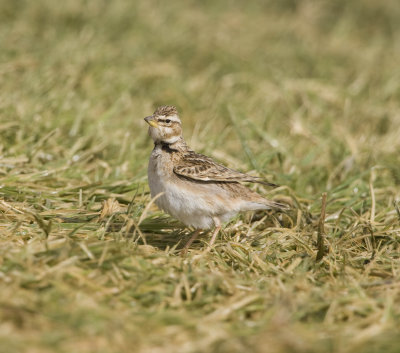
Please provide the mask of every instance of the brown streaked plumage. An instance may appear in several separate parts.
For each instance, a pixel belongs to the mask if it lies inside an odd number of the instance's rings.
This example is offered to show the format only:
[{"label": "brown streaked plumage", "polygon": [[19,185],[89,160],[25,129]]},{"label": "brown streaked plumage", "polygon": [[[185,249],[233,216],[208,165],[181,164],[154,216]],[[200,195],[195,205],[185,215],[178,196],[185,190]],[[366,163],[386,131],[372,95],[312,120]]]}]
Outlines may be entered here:
[{"label": "brown streaked plumage", "polygon": [[233,182],[252,182],[259,183],[277,188],[277,185],[263,180],[259,177],[252,176],[234,170],[217,163],[208,157],[194,152],[195,151],[188,151],[174,168],[175,173],[184,177],[200,181],[210,181]]},{"label": "brown streaked plumage", "polygon": [[283,210],[288,207],[275,201],[268,200],[240,183],[245,182],[253,182],[276,187],[276,185],[265,181],[260,178],[230,169],[216,162],[209,157],[194,152],[187,145],[183,137],[181,122],[175,107],[171,106],[161,106],[150,116],[144,119],[150,125],[149,134],[154,142],[154,148],[150,157],[148,171],[149,184],[152,197],[157,197],[155,203],[163,210],[181,221],[186,225],[197,229],[183,249],[185,253],[201,230],[215,227],[210,243],[210,247],[215,240],[222,223],[226,222],[238,212],[273,208]]},{"label": "brown streaked plumage", "polygon": [[176,107],[172,106],[168,106],[164,105],[166,106],[161,106],[157,108],[153,115],[158,116],[167,116],[176,115],[178,114],[177,111]]}]

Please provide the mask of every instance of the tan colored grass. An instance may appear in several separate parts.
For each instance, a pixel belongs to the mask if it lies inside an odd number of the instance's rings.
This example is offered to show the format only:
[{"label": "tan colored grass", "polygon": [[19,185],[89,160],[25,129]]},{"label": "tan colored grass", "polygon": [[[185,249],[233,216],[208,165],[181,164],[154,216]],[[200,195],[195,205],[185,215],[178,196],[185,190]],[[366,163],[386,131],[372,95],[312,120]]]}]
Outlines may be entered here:
[{"label": "tan colored grass", "polygon": [[[395,352],[399,351],[400,297],[399,237],[400,233],[400,151],[399,58],[400,14],[396,0],[319,2],[311,1],[223,2],[83,1],[75,0],[62,3],[43,0],[32,2],[0,2],[0,136],[0,351],[15,352]],[[240,215],[224,228],[212,252],[204,252],[207,236],[196,242],[186,259],[176,255],[191,231],[152,206],[146,180],[146,166],[151,147],[143,118],[159,104],[177,104],[185,126],[185,136],[197,151],[208,154],[232,167],[262,175],[283,186],[272,191],[256,185],[258,192],[294,205],[289,214],[261,213]],[[321,218],[321,194],[327,193],[326,216]],[[316,261],[318,250],[318,230],[320,239],[320,261]]]}]

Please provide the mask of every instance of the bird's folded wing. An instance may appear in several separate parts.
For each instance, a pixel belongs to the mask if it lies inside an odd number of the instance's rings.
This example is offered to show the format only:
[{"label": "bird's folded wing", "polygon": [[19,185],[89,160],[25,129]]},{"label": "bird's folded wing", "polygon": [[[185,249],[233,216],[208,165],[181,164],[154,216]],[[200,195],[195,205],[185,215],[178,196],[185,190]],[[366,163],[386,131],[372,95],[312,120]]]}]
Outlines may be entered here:
[{"label": "bird's folded wing", "polygon": [[249,175],[233,170],[215,162],[210,157],[195,153],[190,153],[181,160],[174,168],[175,174],[187,178],[199,181],[210,182],[252,182],[259,183],[270,186],[277,187],[277,185],[265,181],[259,177]]}]

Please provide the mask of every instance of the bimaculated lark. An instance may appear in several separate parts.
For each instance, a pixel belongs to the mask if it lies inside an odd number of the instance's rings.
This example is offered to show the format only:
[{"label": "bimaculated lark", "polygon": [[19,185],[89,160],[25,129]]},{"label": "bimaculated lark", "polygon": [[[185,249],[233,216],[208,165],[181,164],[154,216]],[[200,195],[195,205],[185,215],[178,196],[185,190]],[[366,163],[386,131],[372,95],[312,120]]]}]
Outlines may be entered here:
[{"label": "bimaculated lark", "polygon": [[209,157],[197,153],[190,149],[183,138],[181,121],[174,106],[160,106],[153,114],[143,119],[150,125],[149,134],[154,142],[154,148],[151,154],[148,167],[148,179],[151,195],[158,207],[183,223],[187,226],[197,229],[182,250],[184,254],[201,231],[215,227],[209,245],[212,246],[222,224],[230,219],[239,212],[272,209],[284,210],[288,206],[268,200],[241,184],[243,182],[253,182],[275,187],[276,185],[265,181],[260,178],[236,171],[215,162]]}]

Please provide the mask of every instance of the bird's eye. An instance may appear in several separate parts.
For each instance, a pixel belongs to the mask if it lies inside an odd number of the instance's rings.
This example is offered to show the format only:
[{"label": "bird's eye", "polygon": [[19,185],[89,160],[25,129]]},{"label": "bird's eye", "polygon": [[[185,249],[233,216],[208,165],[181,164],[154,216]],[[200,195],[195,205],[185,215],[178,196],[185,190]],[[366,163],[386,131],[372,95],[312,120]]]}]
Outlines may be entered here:
[{"label": "bird's eye", "polygon": [[166,119],[165,121],[166,123],[170,123],[172,121],[170,119]]}]

